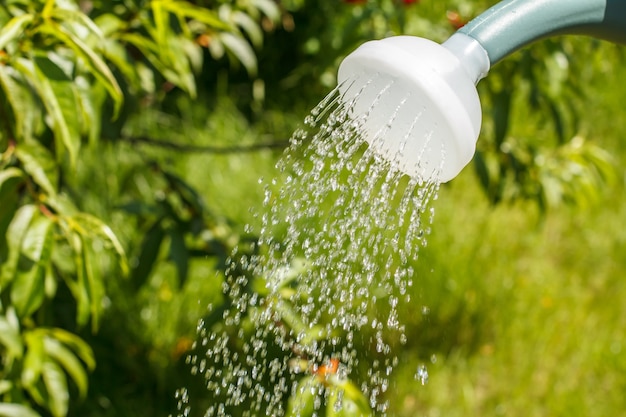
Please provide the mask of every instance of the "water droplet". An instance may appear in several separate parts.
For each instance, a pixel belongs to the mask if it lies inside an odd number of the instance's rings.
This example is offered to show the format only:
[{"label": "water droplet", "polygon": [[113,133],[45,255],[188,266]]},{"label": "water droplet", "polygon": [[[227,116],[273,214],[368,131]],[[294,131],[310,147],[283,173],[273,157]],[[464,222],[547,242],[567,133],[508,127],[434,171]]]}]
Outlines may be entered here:
[{"label": "water droplet", "polygon": [[416,373],[414,377],[417,381],[421,383],[421,385],[425,385],[428,381],[429,375],[427,369],[424,365],[419,365],[417,369]]}]

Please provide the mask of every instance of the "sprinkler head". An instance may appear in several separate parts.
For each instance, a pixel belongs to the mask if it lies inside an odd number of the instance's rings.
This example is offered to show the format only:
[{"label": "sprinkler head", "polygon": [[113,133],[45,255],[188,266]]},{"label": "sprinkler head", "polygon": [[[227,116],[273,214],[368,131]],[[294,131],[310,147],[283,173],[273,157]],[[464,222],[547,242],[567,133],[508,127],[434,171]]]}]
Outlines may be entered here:
[{"label": "sprinkler head", "polygon": [[446,182],[454,178],[473,157],[481,123],[481,107],[475,85],[489,70],[489,59],[486,52],[476,40],[460,33],[456,33],[442,44],[418,37],[398,36],[364,43],[344,59],[339,68],[338,79],[341,97],[350,118],[357,126],[357,133],[368,143],[370,148],[408,175],[425,180],[436,180]]}]

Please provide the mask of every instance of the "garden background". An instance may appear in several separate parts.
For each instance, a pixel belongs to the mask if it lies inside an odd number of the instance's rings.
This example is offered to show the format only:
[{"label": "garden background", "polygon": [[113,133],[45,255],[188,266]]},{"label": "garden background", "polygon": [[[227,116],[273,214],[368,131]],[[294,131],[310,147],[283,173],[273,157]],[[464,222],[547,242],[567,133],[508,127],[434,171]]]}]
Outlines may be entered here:
[{"label": "garden background", "polygon": [[[336,84],[335,72],[343,57],[364,41],[396,34],[410,34],[441,41],[495,2],[478,0],[324,0],[115,0],[6,0],[0,9],[0,416],[164,416],[177,413],[175,391],[182,386],[199,393],[194,413],[211,401],[211,394],[192,378],[186,360],[196,338],[196,325],[210,304],[220,305],[226,260],[234,247],[254,239],[244,225],[260,222],[250,211],[262,206],[263,191],[258,178],[282,180],[274,165],[305,116]],[[562,37],[538,42],[495,66],[479,87],[485,119],[475,159],[457,179],[441,187],[428,243],[414,262],[413,302],[399,309],[409,337],[387,395],[393,416],[626,416],[626,244],[624,180],[626,121],[625,48],[584,37]],[[414,378],[418,367],[425,366],[430,377],[424,385]]]}]

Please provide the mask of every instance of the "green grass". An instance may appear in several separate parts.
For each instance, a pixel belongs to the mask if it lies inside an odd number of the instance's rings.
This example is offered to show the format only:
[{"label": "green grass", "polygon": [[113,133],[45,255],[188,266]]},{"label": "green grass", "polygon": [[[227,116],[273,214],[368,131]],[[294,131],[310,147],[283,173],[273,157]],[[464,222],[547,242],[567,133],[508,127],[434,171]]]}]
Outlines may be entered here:
[{"label": "green grass", "polygon": [[[620,227],[626,214],[626,202],[618,191],[592,210],[560,209],[540,218],[534,208],[527,204],[494,208],[481,201],[480,192],[468,175],[441,191],[433,233],[420,261],[416,287],[420,303],[429,307],[430,313],[416,327],[412,339],[416,340],[403,355],[410,366],[402,367],[396,383],[399,399],[392,402],[398,416],[497,416],[626,416],[626,400],[622,394],[626,388],[626,319],[624,269],[626,232]],[[431,380],[423,387],[409,379],[420,363],[427,363]],[[435,364],[428,360],[432,354],[436,359]]]}]

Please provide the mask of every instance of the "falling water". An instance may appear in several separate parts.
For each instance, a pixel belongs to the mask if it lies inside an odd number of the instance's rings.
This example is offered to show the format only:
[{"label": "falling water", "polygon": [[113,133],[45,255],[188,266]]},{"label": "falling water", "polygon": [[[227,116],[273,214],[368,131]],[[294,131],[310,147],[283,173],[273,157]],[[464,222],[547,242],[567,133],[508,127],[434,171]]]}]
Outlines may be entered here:
[{"label": "falling water", "polygon": [[[354,115],[351,98],[341,97],[337,88],[305,120],[306,127],[294,134],[289,148],[277,166],[284,180],[267,182],[260,230],[249,230],[259,236],[258,242],[239,248],[232,254],[223,287],[225,303],[212,309],[198,325],[199,338],[193,354],[187,358],[193,373],[204,378],[210,403],[206,410],[192,410],[204,416],[325,416],[345,410],[345,415],[388,415],[390,378],[399,361],[399,350],[407,341],[407,332],[399,317],[399,307],[413,303],[410,296],[415,274],[410,261],[416,259],[420,247],[425,246],[434,211],[428,203],[438,195],[437,179],[409,178],[391,161],[372,150],[358,134],[370,113]],[[177,394],[180,417],[191,415],[188,391],[182,388]],[[377,136],[382,141],[398,110],[391,112],[387,124],[380,126]],[[373,96],[370,110],[374,111],[385,94],[384,90]],[[429,376],[422,366],[414,377],[423,385]],[[357,94],[367,90],[365,82]]]}]

